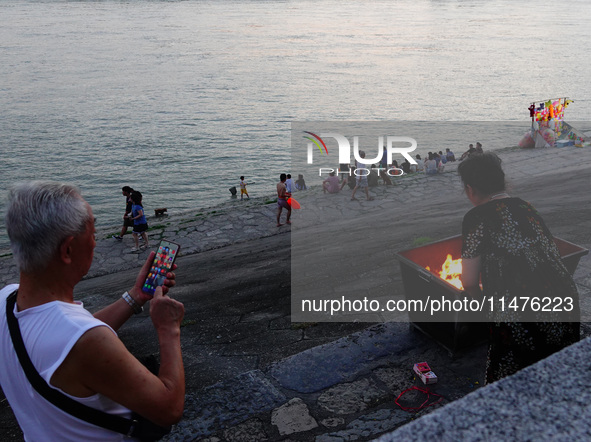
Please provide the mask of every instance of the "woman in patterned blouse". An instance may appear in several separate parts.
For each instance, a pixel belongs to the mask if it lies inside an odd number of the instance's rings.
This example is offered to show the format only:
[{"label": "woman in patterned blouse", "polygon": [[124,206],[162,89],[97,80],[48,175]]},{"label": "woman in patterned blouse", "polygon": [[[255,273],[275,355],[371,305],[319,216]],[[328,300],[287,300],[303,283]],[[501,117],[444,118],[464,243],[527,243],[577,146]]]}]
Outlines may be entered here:
[{"label": "woman in patterned blouse", "polygon": [[475,206],[463,218],[462,280],[465,291],[479,299],[485,295],[490,317],[490,344],[487,361],[486,382],[489,383],[516,372],[579,340],[580,320],[578,293],[572,277],[564,265],[552,236],[541,217],[532,205],[521,199],[509,196],[505,189],[505,175],[501,166],[501,161],[494,153],[472,154],[457,167],[468,198]]}]

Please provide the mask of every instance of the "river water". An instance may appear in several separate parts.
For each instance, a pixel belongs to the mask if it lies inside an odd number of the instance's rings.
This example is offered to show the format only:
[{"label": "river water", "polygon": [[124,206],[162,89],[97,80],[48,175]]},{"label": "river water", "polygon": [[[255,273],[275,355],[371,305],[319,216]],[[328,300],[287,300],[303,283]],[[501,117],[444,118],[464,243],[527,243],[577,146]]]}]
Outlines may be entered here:
[{"label": "river water", "polygon": [[[567,110],[566,120],[590,120],[591,112],[588,82],[591,71],[591,6],[587,1],[431,0],[368,1],[344,0],[284,1],[11,1],[0,2],[0,204],[3,212],[7,187],[16,180],[53,179],[77,184],[93,207],[99,227],[119,223],[124,202],[119,189],[126,184],[142,191],[147,209],[164,206],[172,213],[231,201],[228,188],[237,184],[240,175],[246,175],[251,196],[271,194],[279,172],[290,172],[290,122],[316,120],[527,121],[529,102],[567,96],[575,101]],[[0,250],[6,250],[6,236],[1,232]]]}]

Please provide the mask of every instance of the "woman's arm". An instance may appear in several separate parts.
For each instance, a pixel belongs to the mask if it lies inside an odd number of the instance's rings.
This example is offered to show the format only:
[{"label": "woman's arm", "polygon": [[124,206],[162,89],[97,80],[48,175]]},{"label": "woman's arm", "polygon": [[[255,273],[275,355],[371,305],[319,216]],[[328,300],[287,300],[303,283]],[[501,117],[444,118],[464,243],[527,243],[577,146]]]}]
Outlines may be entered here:
[{"label": "woman's arm", "polygon": [[462,258],[462,274],[461,278],[464,289],[467,293],[473,296],[481,295],[480,284],[480,278],[481,260],[480,256],[473,258]]},{"label": "woman's arm", "polygon": [[138,212],[137,216],[131,218],[135,220],[136,219],[141,218],[139,217],[143,216],[143,211],[142,209],[138,209],[137,214]]}]

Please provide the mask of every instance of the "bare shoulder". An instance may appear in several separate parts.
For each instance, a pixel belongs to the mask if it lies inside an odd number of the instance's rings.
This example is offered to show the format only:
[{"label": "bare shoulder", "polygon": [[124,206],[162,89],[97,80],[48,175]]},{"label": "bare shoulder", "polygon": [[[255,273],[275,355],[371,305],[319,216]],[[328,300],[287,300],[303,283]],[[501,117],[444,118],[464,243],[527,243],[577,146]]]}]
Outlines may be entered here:
[{"label": "bare shoulder", "polygon": [[97,387],[106,381],[112,382],[112,376],[125,377],[127,372],[137,370],[141,364],[137,360],[127,349],[117,336],[109,327],[104,326],[100,326],[89,330],[80,338],[72,350],[71,355],[78,370],[83,370],[86,383],[98,392],[102,392]]},{"label": "bare shoulder", "polygon": [[96,393],[97,391],[89,385],[86,379],[86,375],[91,375],[91,372],[103,365],[106,360],[124,355],[127,351],[114,332],[108,326],[97,326],[85,332],[78,340],[62,363],[55,372],[51,379],[51,384],[76,397],[85,397]]},{"label": "bare shoulder", "polygon": [[83,334],[75,345],[74,350],[86,353],[93,353],[91,349],[95,346],[103,346],[109,343],[114,344],[122,344],[118,337],[111,328],[105,325],[106,326],[98,326],[90,329]]}]

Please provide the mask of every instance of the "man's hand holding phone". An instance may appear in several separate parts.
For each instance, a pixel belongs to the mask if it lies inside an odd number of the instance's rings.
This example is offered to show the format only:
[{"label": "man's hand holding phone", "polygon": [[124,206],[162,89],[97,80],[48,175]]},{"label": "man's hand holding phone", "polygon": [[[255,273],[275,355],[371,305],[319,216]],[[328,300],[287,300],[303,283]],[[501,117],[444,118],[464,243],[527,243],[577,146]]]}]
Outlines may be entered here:
[{"label": "man's hand holding phone", "polygon": [[[142,307],[147,302],[153,299],[152,295],[144,292],[142,289],[156,257],[156,252],[151,252],[137,276],[134,286],[121,298],[116,302],[102,309],[94,314],[96,318],[101,320],[117,331],[129,318],[131,312],[139,313],[133,305],[130,300],[125,298],[126,294],[130,296],[134,304]],[[174,272],[177,266],[173,263],[162,279],[162,284],[158,289],[162,296],[170,300],[166,295],[171,287],[174,287],[176,283],[176,276]],[[133,306],[132,311],[128,306]],[[126,302],[121,302],[122,298]],[[178,304],[182,307],[182,303]]]},{"label": "man's hand holding phone", "polygon": [[[153,296],[155,292],[156,287],[163,286],[164,282],[167,278],[168,273],[172,271],[177,256],[180,249],[180,245],[174,242],[163,239],[160,243],[146,277],[141,289],[145,293]],[[166,290],[165,288],[164,294],[166,294]]]},{"label": "man's hand holding phone", "polygon": [[129,292],[138,305],[143,305],[150,300],[150,316],[157,332],[168,339],[176,340],[180,334],[180,324],[184,316],[184,308],[183,304],[170,298],[167,294],[170,288],[174,287],[176,283],[176,276],[174,272],[177,266],[174,262],[179,246],[174,249],[175,253],[172,259],[167,259],[167,264],[162,267],[171,270],[164,272],[158,282],[162,284],[155,286],[153,295],[145,291],[146,283],[151,280],[151,276],[154,272],[154,267],[158,265],[157,263],[164,260],[161,252],[164,252],[164,256],[171,256],[170,245],[175,243],[164,240],[160,244],[158,252],[151,251],[137,277],[133,288]]},{"label": "man's hand holding phone", "polygon": [[[133,288],[129,292],[135,301],[141,306],[154,297],[151,294],[145,293],[142,289],[149,274],[155,258],[156,256],[156,252],[152,251],[145,262],[137,277]],[[175,278],[176,278],[174,271],[177,267],[177,265],[173,263],[171,270],[165,274],[165,278],[161,287],[164,295],[168,293],[169,289],[176,284]]]}]

